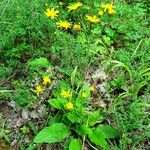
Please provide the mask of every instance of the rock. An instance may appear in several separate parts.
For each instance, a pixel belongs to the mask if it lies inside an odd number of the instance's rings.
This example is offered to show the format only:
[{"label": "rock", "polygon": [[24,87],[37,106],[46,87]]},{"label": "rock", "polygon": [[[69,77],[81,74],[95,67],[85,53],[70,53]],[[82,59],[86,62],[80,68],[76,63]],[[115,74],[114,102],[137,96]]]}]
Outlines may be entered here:
[{"label": "rock", "polygon": [[30,117],[34,119],[39,118],[39,115],[37,111],[34,110],[29,113]]},{"label": "rock", "polygon": [[26,145],[30,143],[30,140],[28,136],[26,135],[24,139],[24,142]]},{"label": "rock", "polygon": [[16,106],[16,102],[14,101],[9,102],[7,103],[8,105],[9,106],[13,108],[17,107]]},{"label": "rock", "polygon": [[40,117],[44,117],[46,114],[47,116],[48,110],[45,105],[41,105],[39,109],[38,110]]},{"label": "rock", "polygon": [[24,121],[22,118],[18,118],[14,127],[21,127],[23,125]]},{"label": "rock", "polygon": [[106,80],[108,76],[106,74],[104,71],[105,70],[101,68],[97,70],[96,71],[92,77],[92,78],[98,80],[96,79]]},{"label": "rock", "polygon": [[101,92],[99,93],[105,94],[106,93],[105,84],[103,82],[102,84],[99,84],[95,87]]},{"label": "rock", "polygon": [[11,146],[13,146],[17,144],[19,142],[17,141],[19,140],[15,139],[11,142]]},{"label": "rock", "polygon": [[29,111],[27,109],[23,109],[22,112],[22,117],[27,120],[28,118],[29,120]]},{"label": "rock", "polygon": [[96,99],[93,103],[92,105],[95,107],[99,107],[104,108],[106,107],[106,103],[101,99]]}]

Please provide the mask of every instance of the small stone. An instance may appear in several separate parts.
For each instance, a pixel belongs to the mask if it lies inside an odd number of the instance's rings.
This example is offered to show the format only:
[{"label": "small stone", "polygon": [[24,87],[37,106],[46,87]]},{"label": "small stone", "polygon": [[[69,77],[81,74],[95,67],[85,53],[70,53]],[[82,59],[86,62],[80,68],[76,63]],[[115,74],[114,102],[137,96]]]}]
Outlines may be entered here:
[{"label": "small stone", "polygon": [[106,80],[108,76],[106,74],[104,71],[105,70],[101,68],[97,70],[92,77],[92,78],[98,80],[96,79]]},{"label": "small stone", "polygon": [[105,108],[106,106],[105,102],[104,101],[100,101],[99,104],[100,107]]},{"label": "small stone", "polygon": [[93,104],[94,107],[98,107],[105,108],[106,107],[106,103],[101,99],[96,99],[96,100]]},{"label": "small stone", "polygon": [[23,109],[22,112],[22,117],[27,120],[28,118],[29,120],[29,111],[27,109]]},{"label": "small stone", "polygon": [[30,112],[30,117],[34,119],[39,118],[39,116],[37,112],[37,111],[34,110]]},{"label": "small stone", "polygon": [[24,139],[24,143],[27,144],[31,143],[30,142],[30,140],[28,136],[26,135]]},{"label": "small stone", "polygon": [[17,107],[16,106],[16,102],[14,101],[10,101],[12,102],[8,102],[8,106],[12,107],[13,108]]},{"label": "small stone", "polygon": [[42,117],[46,115],[48,111],[48,110],[45,105],[41,105],[41,106],[38,110],[40,117]]},{"label": "small stone", "polygon": [[14,126],[18,127],[21,127],[23,123],[23,119],[21,118],[20,118],[16,121],[16,125]]},{"label": "small stone", "polygon": [[15,146],[18,142],[18,140],[16,139],[11,142],[11,146]]},{"label": "small stone", "polygon": [[97,90],[98,88],[102,94],[106,93],[105,85],[103,84],[98,84],[97,86]]}]

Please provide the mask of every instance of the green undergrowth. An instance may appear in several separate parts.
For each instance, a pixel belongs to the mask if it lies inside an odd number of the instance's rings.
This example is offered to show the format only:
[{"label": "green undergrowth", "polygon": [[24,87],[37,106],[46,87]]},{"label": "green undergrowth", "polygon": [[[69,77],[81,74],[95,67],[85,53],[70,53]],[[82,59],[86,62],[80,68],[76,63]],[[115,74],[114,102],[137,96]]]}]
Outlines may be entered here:
[{"label": "green undergrowth", "polygon": [[[73,150],[75,146],[80,150],[86,145],[90,147],[116,150],[139,149],[144,149],[148,150],[150,146],[148,142],[150,137],[149,121],[150,91],[150,41],[149,37],[150,33],[149,27],[150,17],[149,0],[125,0],[114,1],[111,6],[111,1],[84,0],[77,9],[68,11],[68,7],[79,1],[69,1],[71,0],[59,1],[38,0],[32,1],[27,0],[3,1],[0,2],[0,87],[0,105],[4,106],[5,102],[15,101],[17,106],[22,109],[24,108],[31,109],[35,103],[47,106],[52,117],[47,116],[46,123],[40,126],[32,136],[28,145],[24,145],[21,140],[20,149],[39,149],[44,145],[34,143],[45,143],[64,142],[66,149]],[[90,91],[90,86],[96,89],[102,81],[94,82],[93,75],[101,66],[107,75],[105,96],[99,95]],[[102,107],[89,109],[91,104],[96,97],[103,98],[108,107],[103,108]],[[83,98],[78,98],[82,90],[90,97],[80,106],[75,103]],[[7,138],[11,133],[5,133],[7,126],[0,131],[0,137],[11,143]],[[55,8],[54,11],[59,11],[52,17],[46,16],[47,8]],[[65,92],[72,98],[66,100],[64,96],[63,100],[60,94],[62,90],[70,90]],[[60,21],[66,21],[71,24],[67,27],[61,27]],[[90,119],[95,121],[91,126],[88,120],[88,113],[94,114]],[[70,89],[62,89],[61,83],[66,82]],[[47,132],[52,132],[54,137],[50,137],[44,140],[43,135],[47,137]],[[62,133],[64,129],[64,134],[57,136],[56,131],[59,126]],[[88,17],[95,15],[97,20],[93,23]],[[109,9],[102,6],[109,3]],[[27,136],[30,132],[20,133]],[[69,111],[65,106],[69,103]],[[83,90],[86,84],[86,91]],[[106,132],[107,128],[110,133]],[[80,118],[77,114],[81,114]],[[100,120],[93,120],[96,118]]]}]

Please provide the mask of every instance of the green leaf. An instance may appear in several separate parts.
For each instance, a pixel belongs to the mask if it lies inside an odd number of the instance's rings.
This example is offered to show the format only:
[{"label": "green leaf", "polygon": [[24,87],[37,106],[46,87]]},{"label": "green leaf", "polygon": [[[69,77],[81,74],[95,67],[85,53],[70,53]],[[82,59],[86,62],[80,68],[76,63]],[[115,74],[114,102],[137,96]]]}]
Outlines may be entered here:
[{"label": "green leaf", "polygon": [[104,134],[105,138],[115,138],[119,135],[118,134],[117,130],[110,126],[106,125],[101,125],[96,128],[99,130]]},{"label": "green leaf", "polygon": [[89,138],[91,141],[92,142],[99,146],[101,146],[103,148],[108,148],[108,145],[106,139],[109,138],[114,138],[118,136],[118,131],[117,133],[116,129],[112,128],[113,127],[106,125],[106,126],[104,125],[100,125],[102,126],[98,126],[98,127],[93,129],[93,132],[89,134]]},{"label": "green leaf", "polygon": [[63,150],[69,150],[70,141],[73,139],[67,139],[63,145]]},{"label": "green leaf", "polygon": [[75,78],[77,71],[77,67],[75,67],[75,68],[71,75],[71,84],[73,88],[74,86]]},{"label": "green leaf", "polygon": [[[90,89],[88,85],[84,85],[80,91],[79,90],[78,96],[76,100],[76,106],[79,107],[83,104],[86,104],[87,102],[90,98]],[[84,98],[83,99],[82,94],[84,91],[87,95],[88,96]]]},{"label": "green leaf", "polygon": [[25,149],[27,150],[35,150],[36,145],[33,143],[29,143],[31,144],[28,146],[29,147]]},{"label": "green leaf", "polygon": [[81,136],[87,135],[92,133],[92,130],[84,125],[80,125],[82,126],[79,126],[77,130],[78,134],[83,135]]},{"label": "green leaf", "polygon": [[93,131],[94,132],[91,132],[88,136],[90,140],[90,141],[99,146],[105,149],[106,147],[107,149],[108,145],[104,135],[103,135],[102,131],[101,131],[98,129],[94,128]]},{"label": "green leaf", "polygon": [[68,83],[64,80],[61,82],[60,89],[63,90],[69,90],[70,88],[70,84]]},{"label": "green leaf", "polygon": [[41,57],[42,58],[38,58],[33,60],[29,62],[28,63],[29,68],[32,70],[37,70],[44,67],[45,68],[49,67],[50,65],[50,63],[47,58]]},{"label": "green leaf", "polygon": [[150,68],[146,68],[146,69],[141,71],[140,73],[140,77],[141,77],[145,76],[150,75]]},{"label": "green leaf", "polygon": [[59,99],[52,99],[48,100],[49,104],[55,108],[58,109],[62,109],[67,102],[67,100],[62,98],[57,98]]},{"label": "green leaf", "polygon": [[150,129],[148,129],[145,134],[145,137],[150,138]]},{"label": "green leaf", "polygon": [[88,124],[89,126],[93,126],[98,122],[103,120],[103,113],[98,110],[99,111],[95,111],[93,112],[88,114],[89,119]]},{"label": "green leaf", "polygon": [[52,125],[52,124],[61,122],[62,121],[62,117],[61,114],[57,113],[56,115],[50,118],[48,125]]},{"label": "green leaf", "polygon": [[59,142],[66,138],[68,135],[69,137],[70,132],[66,126],[67,125],[65,125],[62,123],[56,123],[48,127],[46,127],[39,132],[34,139],[34,142],[37,143],[52,143]]},{"label": "green leaf", "polygon": [[103,37],[104,43],[109,46],[110,46],[112,42],[110,37],[104,36]]},{"label": "green leaf", "polygon": [[38,127],[35,125],[36,124],[31,121],[29,121],[28,124],[29,128],[32,130],[35,135],[38,133]]},{"label": "green leaf", "polygon": [[114,60],[110,62],[115,64],[112,68],[112,70],[116,68],[117,67],[121,67],[125,69],[129,74],[130,78],[132,78],[132,73],[129,67],[125,64],[119,61],[115,60]]},{"label": "green leaf", "polygon": [[81,150],[82,148],[82,144],[80,140],[74,139],[70,142],[69,149],[70,150]]},{"label": "green leaf", "polygon": [[81,117],[81,114],[76,113],[78,112],[71,111],[73,112],[69,112],[67,115],[67,118],[73,123],[78,122],[79,123],[81,119],[82,115]]}]

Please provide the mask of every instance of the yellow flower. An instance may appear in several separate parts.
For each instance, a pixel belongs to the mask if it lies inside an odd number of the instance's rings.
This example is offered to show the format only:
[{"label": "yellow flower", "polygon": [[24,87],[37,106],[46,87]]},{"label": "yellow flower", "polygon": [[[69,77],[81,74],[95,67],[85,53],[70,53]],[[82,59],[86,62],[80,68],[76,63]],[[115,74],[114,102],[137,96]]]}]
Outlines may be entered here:
[{"label": "yellow flower", "polygon": [[73,104],[70,102],[68,102],[65,106],[66,109],[68,110],[72,110],[73,108]]},{"label": "yellow flower", "polygon": [[97,16],[93,15],[93,16],[86,15],[87,20],[91,22],[92,23],[98,23],[100,20]]},{"label": "yellow flower", "polygon": [[65,98],[67,98],[71,96],[70,90],[64,91],[66,90],[62,90],[61,95]]},{"label": "yellow flower", "polygon": [[112,15],[115,13],[115,9],[114,8],[116,7],[111,4],[113,3],[109,4],[102,5],[102,8],[104,8],[104,11],[108,11],[109,14]]},{"label": "yellow flower", "polygon": [[77,2],[79,3],[75,3],[67,7],[68,9],[68,11],[76,10],[77,9],[83,5],[81,2]]},{"label": "yellow flower", "polygon": [[101,17],[104,13],[103,11],[99,11],[98,13]]},{"label": "yellow flower", "polygon": [[109,10],[111,10],[115,7],[111,4],[113,3],[109,4],[102,5],[102,8],[104,8],[104,11]]},{"label": "yellow flower", "polygon": [[109,8],[108,13],[111,15],[115,14],[115,10],[114,9],[110,9]]},{"label": "yellow flower", "polygon": [[67,30],[69,28],[71,28],[71,23],[70,23],[66,21],[61,21],[57,23],[57,27],[66,29]]},{"label": "yellow flower", "polygon": [[74,24],[73,26],[73,30],[76,31],[80,31],[81,29],[81,25],[79,24]]},{"label": "yellow flower", "polygon": [[94,86],[92,86],[94,85],[90,86],[90,91],[94,91]]},{"label": "yellow flower", "polygon": [[87,96],[87,95],[84,91],[82,94],[83,99],[84,98],[88,97]]},{"label": "yellow flower", "polygon": [[49,76],[45,76],[43,79],[43,83],[45,86],[51,83],[51,78]]},{"label": "yellow flower", "polygon": [[38,96],[40,94],[45,90],[41,87],[43,86],[38,85],[34,88],[36,88],[35,92]]},{"label": "yellow flower", "polygon": [[60,12],[58,10],[54,10],[54,8],[50,9],[51,8],[47,8],[45,14],[48,18],[49,17],[53,18],[59,15],[56,15]]}]

